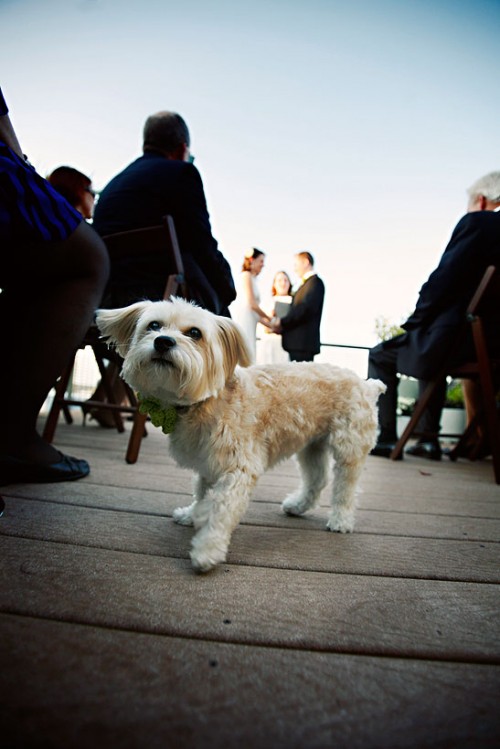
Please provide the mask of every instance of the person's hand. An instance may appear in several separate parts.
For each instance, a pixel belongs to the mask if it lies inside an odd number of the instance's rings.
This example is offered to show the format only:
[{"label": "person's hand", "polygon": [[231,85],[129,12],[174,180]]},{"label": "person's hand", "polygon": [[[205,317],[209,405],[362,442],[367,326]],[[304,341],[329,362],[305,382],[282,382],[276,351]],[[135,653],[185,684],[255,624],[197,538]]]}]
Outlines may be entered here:
[{"label": "person's hand", "polygon": [[282,332],[281,323],[280,319],[278,317],[274,317],[271,321],[270,323],[270,327],[273,332],[279,334]]},{"label": "person's hand", "polygon": [[269,328],[271,327],[271,318],[266,315],[264,315],[259,318],[259,323]]}]

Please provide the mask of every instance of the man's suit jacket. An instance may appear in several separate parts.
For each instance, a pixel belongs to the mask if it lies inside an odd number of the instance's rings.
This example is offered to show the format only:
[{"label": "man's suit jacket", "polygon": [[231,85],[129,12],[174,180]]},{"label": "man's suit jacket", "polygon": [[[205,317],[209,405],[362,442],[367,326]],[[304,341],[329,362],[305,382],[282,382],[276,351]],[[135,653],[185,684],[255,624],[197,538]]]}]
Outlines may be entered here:
[{"label": "man's suit jacket", "polygon": [[[147,152],[127,167],[109,182],[100,195],[95,211],[93,225],[101,235],[159,224],[164,215],[169,214],[173,216],[185,269],[186,280],[192,299],[204,307],[218,314],[228,314],[227,307],[235,299],[236,293],[230,267],[220,251],[212,234],[201,177],[194,165],[178,160],[170,160],[155,152]],[[108,292],[112,306],[121,306],[145,297],[158,299],[162,295],[166,276],[166,262],[163,267],[156,259],[151,266],[151,258],[138,258],[113,264]]]},{"label": "man's suit jacket", "polygon": [[[466,309],[488,265],[500,266],[500,213],[489,211],[467,213],[458,223],[436,269],[421,289],[415,310],[402,327],[408,332],[391,341],[398,349],[397,367],[399,372],[426,380],[435,375],[449,355],[455,365],[466,360],[472,352],[472,340],[468,335],[463,344],[457,348],[457,336],[464,325]],[[500,349],[500,311],[498,319],[492,319],[487,333],[494,352]]]},{"label": "man's suit jacket", "polygon": [[293,297],[289,312],[281,319],[282,333],[282,345],[285,351],[306,351],[317,355],[320,351],[320,326],[325,290],[323,282],[317,275],[311,275],[296,292]]}]

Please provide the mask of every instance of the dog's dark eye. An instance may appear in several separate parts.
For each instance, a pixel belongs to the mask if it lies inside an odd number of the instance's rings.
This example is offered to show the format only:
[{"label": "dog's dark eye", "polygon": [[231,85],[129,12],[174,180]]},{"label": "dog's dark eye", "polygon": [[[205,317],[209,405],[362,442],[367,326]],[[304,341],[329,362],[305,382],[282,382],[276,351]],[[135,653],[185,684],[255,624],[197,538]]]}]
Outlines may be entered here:
[{"label": "dog's dark eye", "polygon": [[194,327],[186,331],[185,335],[195,340],[198,340],[202,338],[202,334],[201,332],[198,328]]},{"label": "dog's dark eye", "polygon": [[151,321],[147,327],[147,330],[156,331],[161,329],[162,325],[157,321]]}]

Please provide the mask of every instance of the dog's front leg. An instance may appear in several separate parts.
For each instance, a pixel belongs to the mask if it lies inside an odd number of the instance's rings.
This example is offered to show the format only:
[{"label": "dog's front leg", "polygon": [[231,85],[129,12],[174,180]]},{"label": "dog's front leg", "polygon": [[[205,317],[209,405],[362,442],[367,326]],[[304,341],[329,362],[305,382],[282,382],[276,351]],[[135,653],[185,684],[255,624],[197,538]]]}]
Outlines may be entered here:
[{"label": "dog's front leg", "polygon": [[354,516],[356,500],[356,489],[358,480],[361,475],[365,459],[348,462],[344,462],[337,456],[334,468],[334,477],[333,492],[331,504],[331,512],[327,524],[329,530],[343,533],[352,532],[354,525]]},{"label": "dog's front leg", "polygon": [[[208,515],[206,521],[200,528],[192,540],[191,560],[194,568],[201,572],[206,572],[225,560],[232,532],[242,517],[248,505],[251,491],[257,478],[242,471],[236,471],[220,478],[212,487],[202,504],[208,509]],[[198,528],[199,518],[196,510],[195,524]]]},{"label": "dog's front leg", "polygon": [[176,508],[173,513],[173,520],[180,525],[200,527],[204,523],[203,516],[208,514],[202,510],[203,505],[203,501],[207,492],[211,485],[208,481],[201,476],[196,476],[194,480],[193,495],[194,500],[190,505]]}]

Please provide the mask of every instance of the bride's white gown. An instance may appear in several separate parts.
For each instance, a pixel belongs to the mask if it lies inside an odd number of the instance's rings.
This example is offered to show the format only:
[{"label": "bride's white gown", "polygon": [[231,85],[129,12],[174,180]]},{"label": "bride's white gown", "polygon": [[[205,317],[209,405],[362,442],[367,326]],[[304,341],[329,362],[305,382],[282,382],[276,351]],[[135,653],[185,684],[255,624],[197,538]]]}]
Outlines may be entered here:
[{"label": "bride's white gown", "polygon": [[[256,327],[259,317],[257,313],[252,310],[246,295],[243,278],[245,273],[251,273],[248,271],[243,271],[240,275],[237,282],[237,298],[231,305],[229,309],[232,319],[240,326],[244,333],[247,340],[252,358],[252,363],[256,362]],[[256,276],[250,274],[252,287],[254,296],[260,306],[260,293],[258,287]]]}]

